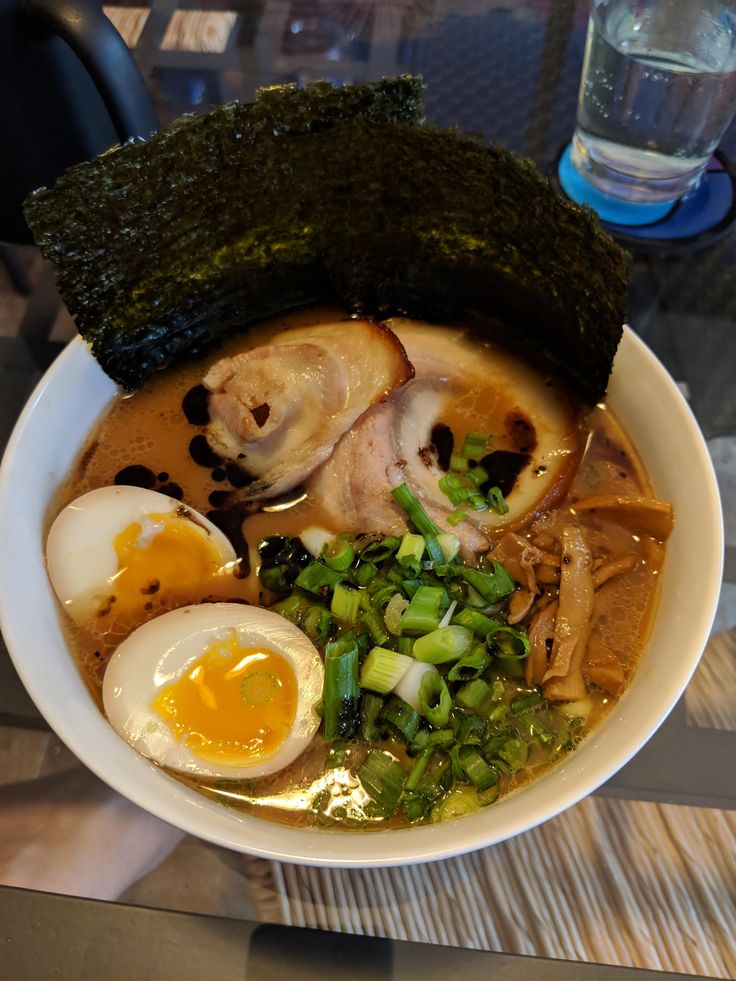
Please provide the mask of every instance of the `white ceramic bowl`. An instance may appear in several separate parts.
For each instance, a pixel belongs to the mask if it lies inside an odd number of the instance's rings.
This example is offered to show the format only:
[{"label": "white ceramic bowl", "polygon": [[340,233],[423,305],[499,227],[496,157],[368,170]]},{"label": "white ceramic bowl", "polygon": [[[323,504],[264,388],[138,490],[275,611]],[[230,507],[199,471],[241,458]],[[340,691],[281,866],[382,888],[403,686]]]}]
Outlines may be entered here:
[{"label": "white ceramic bowl", "polygon": [[647,347],[627,328],[618,352],[607,400],[642,455],[657,495],[674,503],[676,522],[667,553],[658,613],[647,650],[630,687],[614,710],[574,753],[532,785],[493,806],[455,822],[394,831],[370,832],[369,845],[364,834],[291,828],[238,813],[194,793],[142,758],[113,731],[91,700],[65,646],[56,605],[44,568],[42,530],[49,501],[75,460],[82,441],[115,391],[80,339],[72,343],[42,379],[17,423],[0,471],[0,625],[18,673],[47,722],[77,756],[104,781],[144,809],[194,835],[232,849],[286,861],[333,866],[385,866],[446,858],[503,840],[547,820],[594,790],[628,761],[662,723],[689,681],[707,640],[720,589],[723,548],[722,522],[717,484],[700,430],[674,383]]}]

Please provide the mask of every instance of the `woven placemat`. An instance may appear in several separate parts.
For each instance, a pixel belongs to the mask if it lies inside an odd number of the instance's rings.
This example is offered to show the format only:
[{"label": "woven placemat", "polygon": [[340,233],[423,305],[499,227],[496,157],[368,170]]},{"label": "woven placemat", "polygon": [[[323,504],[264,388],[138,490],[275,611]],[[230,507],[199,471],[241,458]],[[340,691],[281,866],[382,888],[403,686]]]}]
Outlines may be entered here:
[{"label": "woven placemat", "polygon": [[[463,947],[731,978],[736,975],[736,812],[590,797],[549,822],[511,840],[453,860],[391,869],[329,870],[244,859],[259,917],[270,922]],[[736,729],[736,630],[713,637],[687,695],[688,717],[693,724]]]}]

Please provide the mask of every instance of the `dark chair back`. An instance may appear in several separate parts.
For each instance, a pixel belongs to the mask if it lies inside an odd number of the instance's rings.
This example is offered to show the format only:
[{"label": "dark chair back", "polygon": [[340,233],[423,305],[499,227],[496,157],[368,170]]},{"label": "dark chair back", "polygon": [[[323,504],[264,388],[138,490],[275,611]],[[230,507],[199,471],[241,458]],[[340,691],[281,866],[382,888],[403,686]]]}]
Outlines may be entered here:
[{"label": "dark chair back", "polygon": [[114,144],[136,136],[147,137],[159,126],[152,100],[136,63],[120,35],[103,13],[100,0],[0,0],[0,227],[0,241],[23,244],[34,241],[22,215],[21,204],[29,192],[39,186],[50,186],[69,165],[91,158]]}]

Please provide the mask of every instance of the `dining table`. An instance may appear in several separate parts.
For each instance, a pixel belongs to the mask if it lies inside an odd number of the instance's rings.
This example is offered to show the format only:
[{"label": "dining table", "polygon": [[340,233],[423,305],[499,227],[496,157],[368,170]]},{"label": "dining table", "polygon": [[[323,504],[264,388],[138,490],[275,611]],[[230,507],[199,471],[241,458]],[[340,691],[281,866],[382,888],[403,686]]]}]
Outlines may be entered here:
[{"label": "dining table", "polygon": [[[726,543],[721,594],[709,640],[692,680],[664,724],[630,762],[596,792],[540,826],[478,851],[441,861],[384,868],[318,868],[234,853],[178,832],[135,808],[90,774],[52,732],[26,692],[0,639],[0,976],[8,979],[79,978],[271,979],[392,978],[616,979],[736,976],[736,244],[732,209],[712,232],[673,240],[621,237],[632,256],[627,322],[668,369],[700,425],[720,487]],[[250,102],[262,86],[325,80],[336,86],[410,73],[423,79],[426,122],[472,134],[530,158],[557,191],[556,165],[573,132],[590,3],[586,0],[110,0],[103,9],[130,48],[152,95],[161,124],[235,100]],[[75,334],[74,321],[55,296],[52,273],[33,249],[22,252],[30,288],[24,296],[0,278],[0,447],[5,445],[23,406],[46,369]],[[722,139],[718,157],[728,180],[736,173],[736,125]],[[699,590],[699,570],[693,567],[688,589]]]}]

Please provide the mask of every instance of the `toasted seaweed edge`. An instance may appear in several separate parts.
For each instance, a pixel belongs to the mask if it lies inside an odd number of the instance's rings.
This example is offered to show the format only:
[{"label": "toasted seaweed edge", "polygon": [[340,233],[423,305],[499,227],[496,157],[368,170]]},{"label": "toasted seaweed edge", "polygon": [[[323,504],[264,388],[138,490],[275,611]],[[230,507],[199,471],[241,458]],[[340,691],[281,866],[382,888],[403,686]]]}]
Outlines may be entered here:
[{"label": "toasted seaweed edge", "polygon": [[[372,85],[333,90],[325,82],[299,91],[292,86],[262,90],[255,105],[228,104],[203,117],[187,117],[143,143],[132,143],[72,169],[51,189],[33,193],[25,210],[43,253],[56,264],[61,293],[106,372],[127,388],[137,388],[153,371],[209,344],[216,333],[315,299],[337,296],[352,311],[383,316],[399,313],[437,320],[470,314],[513,323],[536,351],[563,369],[584,396],[594,402],[603,395],[623,320],[628,258],[601,229],[593,213],[559,200],[532,164],[497,146],[485,147],[456,133],[421,125],[421,81],[407,76]],[[239,182],[261,180],[261,191],[247,199],[237,194]],[[570,277],[570,255],[580,259],[579,275]],[[300,195],[288,195],[296,177],[301,178]],[[281,216],[273,213],[273,198],[280,202]]]},{"label": "toasted seaweed edge", "polygon": [[[261,159],[271,146],[282,145],[308,133],[310,140],[321,129],[359,112],[375,122],[397,119],[416,125],[422,116],[422,79],[403,75],[374,84],[333,89],[328,83],[317,83],[302,91],[291,85],[261,90],[254,104],[231,103],[202,116],[185,116],[147,140],[114,147],[100,157],[70,169],[53,187],[32,193],[25,205],[26,216],[43,254],[56,266],[59,290],[96,355],[110,363],[113,349],[126,350],[120,334],[147,335],[157,350],[151,350],[151,368],[165,364],[167,346],[177,350],[185,345],[172,307],[156,296],[152,303],[154,314],[140,300],[143,280],[158,256],[162,235],[184,242],[198,238],[200,228],[209,223],[214,208],[225,214],[239,189],[226,180],[227,191],[218,203],[217,189],[224,176],[246,170],[250,158]],[[106,371],[128,387],[137,387],[147,371],[121,373],[105,364]],[[256,169],[249,182],[262,178],[262,170]],[[206,253],[214,246],[210,238],[201,249]],[[123,324],[121,308],[129,310]],[[173,280],[178,270],[172,270],[167,279]]]}]

